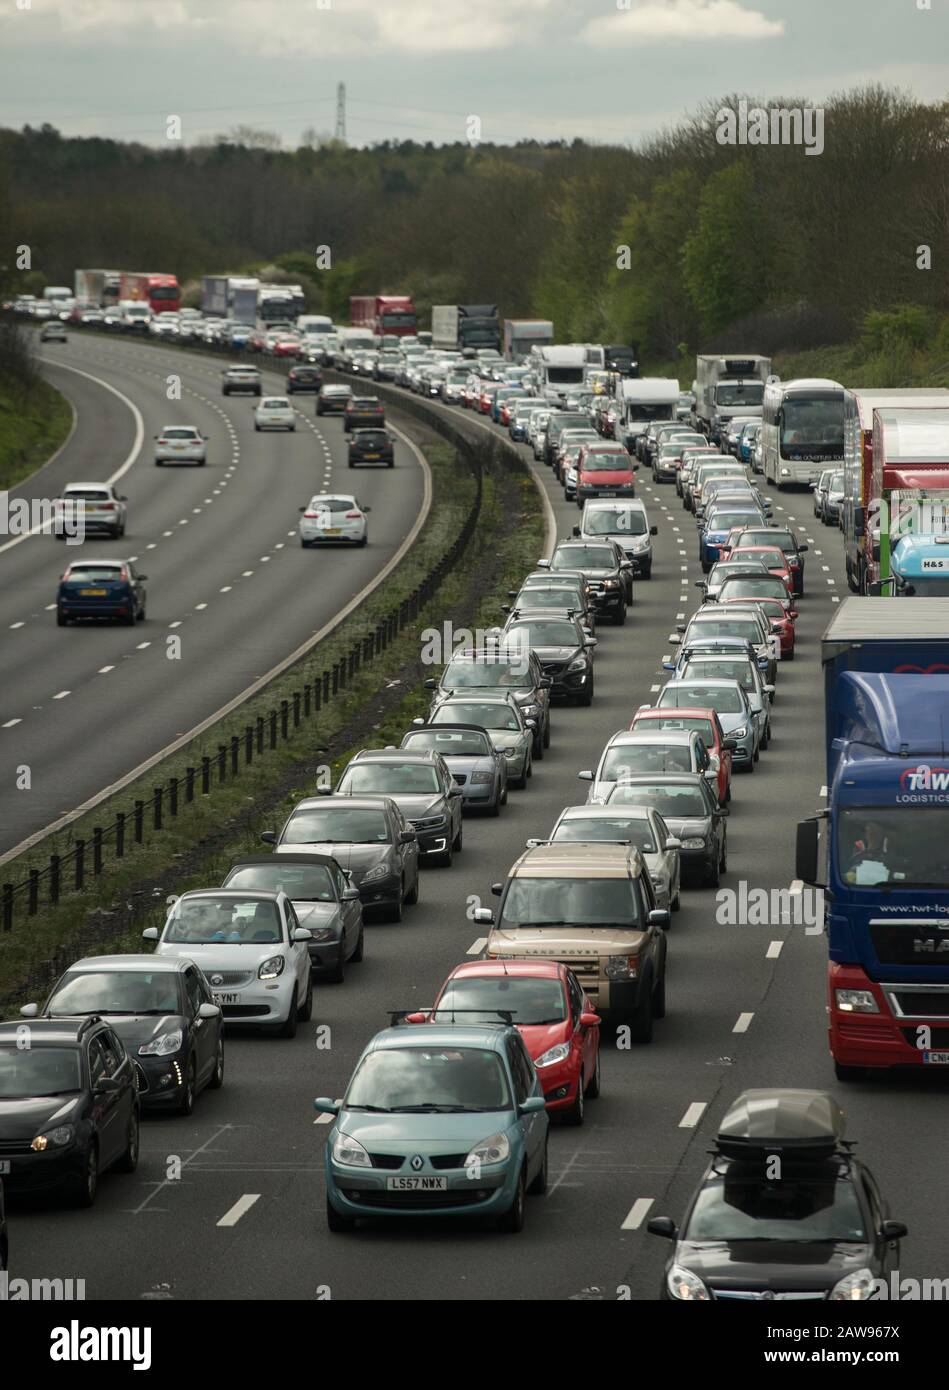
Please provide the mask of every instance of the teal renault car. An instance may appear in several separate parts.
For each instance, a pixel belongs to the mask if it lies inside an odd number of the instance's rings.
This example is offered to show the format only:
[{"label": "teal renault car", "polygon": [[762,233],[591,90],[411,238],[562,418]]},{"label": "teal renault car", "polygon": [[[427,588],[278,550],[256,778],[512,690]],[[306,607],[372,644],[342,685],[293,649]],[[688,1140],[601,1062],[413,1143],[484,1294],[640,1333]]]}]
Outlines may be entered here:
[{"label": "teal renault car", "polygon": [[336,1115],[325,1149],[327,1223],[332,1232],[350,1232],[358,1219],[405,1215],[494,1217],[505,1232],[523,1229],[526,1195],[546,1192],[548,1121],[542,1089],[525,1044],[509,1020],[498,1024],[427,1024],[423,1013],[378,1033],[362,1054],[341,1103],[321,1096],[314,1101],[316,1111]]}]

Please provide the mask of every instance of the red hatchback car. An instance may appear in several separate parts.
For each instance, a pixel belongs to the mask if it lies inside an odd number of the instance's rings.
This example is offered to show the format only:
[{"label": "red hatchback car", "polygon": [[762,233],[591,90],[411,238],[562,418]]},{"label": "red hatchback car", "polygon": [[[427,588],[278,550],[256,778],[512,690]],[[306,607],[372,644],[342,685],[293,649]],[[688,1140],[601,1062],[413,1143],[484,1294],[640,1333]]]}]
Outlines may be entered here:
[{"label": "red hatchback car", "polygon": [[626,449],[620,444],[590,443],[581,448],[577,462],[577,485],[576,498],[578,507],[582,508],[586,498],[621,496],[630,497],[635,496],[634,464]]},{"label": "red hatchback car", "polygon": [[781,600],[766,598],[744,600],[745,603],[760,607],[780,639],[781,660],[794,660],[796,639],[795,622],[799,611],[795,609],[786,610]]},{"label": "red hatchback car", "polygon": [[763,563],[770,573],[782,579],[785,583],[789,593],[793,595],[793,579],[787,558],[779,546],[749,545],[739,544],[731,549],[729,559],[734,560],[742,559],[757,560]]},{"label": "red hatchback car", "polygon": [[650,728],[686,730],[698,733],[704,742],[709,753],[717,756],[719,764],[716,787],[720,805],[724,805],[731,800],[732,770],[734,741],[727,739],[717,713],[712,707],[649,708],[638,711],[629,726],[630,730],[644,731]]},{"label": "red hatchback car", "polygon": [[586,1100],[598,1097],[600,1089],[600,1017],[570,968],[554,960],[471,961],[457,966],[447,978],[437,996],[432,1010],[408,1015],[407,1022],[450,1022],[454,1016],[462,1023],[499,1023],[506,1012],[522,1035],[541,1082],[548,1112],[561,1115],[567,1124],[582,1125]]}]

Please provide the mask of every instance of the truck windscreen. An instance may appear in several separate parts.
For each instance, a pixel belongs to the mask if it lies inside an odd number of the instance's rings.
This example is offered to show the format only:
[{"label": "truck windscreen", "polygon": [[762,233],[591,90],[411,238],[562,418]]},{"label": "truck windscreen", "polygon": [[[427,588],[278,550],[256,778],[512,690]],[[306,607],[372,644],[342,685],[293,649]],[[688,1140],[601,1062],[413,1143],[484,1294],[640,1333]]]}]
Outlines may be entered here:
[{"label": "truck windscreen", "polygon": [[949,889],[949,767],[932,767],[925,771],[917,767],[902,774],[898,806],[841,808],[838,822],[837,849],[840,876],[846,882],[856,886],[927,887]]}]

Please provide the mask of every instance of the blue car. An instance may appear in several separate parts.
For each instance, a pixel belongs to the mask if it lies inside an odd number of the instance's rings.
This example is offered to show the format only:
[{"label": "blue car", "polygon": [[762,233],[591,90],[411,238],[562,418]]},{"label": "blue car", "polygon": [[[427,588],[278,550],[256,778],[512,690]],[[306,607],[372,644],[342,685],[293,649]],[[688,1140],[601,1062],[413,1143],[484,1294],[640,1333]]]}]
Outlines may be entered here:
[{"label": "blue car", "polygon": [[426,1024],[423,1013],[377,1034],[363,1052],[341,1103],[322,1096],[314,1101],[316,1111],[334,1115],[325,1150],[327,1224],[331,1232],[351,1232],[357,1219],[398,1215],[444,1217],[493,1217],[503,1231],[518,1232],[523,1228],[526,1195],[546,1192],[548,1121],[541,1084],[521,1035],[509,1022]]},{"label": "blue car", "polygon": [[70,565],[60,579],[56,609],[58,626],[65,626],[72,620],[80,618],[111,618],[132,626],[146,616],[146,593],[144,585],[147,576],[138,572],[130,561],[109,559],[101,561],[83,559]]},{"label": "blue car", "polygon": [[720,557],[721,547],[733,527],[741,525],[761,527],[767,524],[761,511],[753,507],[737,507],[711,510],[700,525],[699,536],[699,557],[703,572],[708,573],[712,566]]}]

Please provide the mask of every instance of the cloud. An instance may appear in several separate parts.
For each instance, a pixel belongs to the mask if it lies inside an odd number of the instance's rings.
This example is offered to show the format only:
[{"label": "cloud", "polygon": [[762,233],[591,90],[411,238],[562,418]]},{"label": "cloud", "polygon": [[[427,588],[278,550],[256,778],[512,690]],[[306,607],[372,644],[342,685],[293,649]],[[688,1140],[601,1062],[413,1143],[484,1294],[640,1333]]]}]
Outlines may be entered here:
[{"label": "cloud", "polygon": [[266,57],[329,57],[346,54],[403,53],[409,55],[494,50],[514,44],[530,34],[556,0],[480,0],[472,8],[452,0],[158,0],[156,0],[44,0],[41,9],[23,11],[7,8],[0,21],[5,38],[27,42],[56,33],[72,41],[117,46],[127,44],[134,31],[165,34],[180,42],[199,41]]},{"label": "cloud", "polygon": [[631,0],[632,9],[618,9],[615,14],[591,20],[582,31],[581,38],[592,47],[611,47],[621,44],[642,44],[689,41],[750,41],[778,37],[784,34],[784,21],[767,19],[760,11],[747,9],[737,0]]}]

